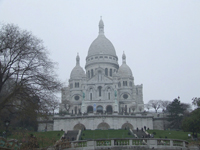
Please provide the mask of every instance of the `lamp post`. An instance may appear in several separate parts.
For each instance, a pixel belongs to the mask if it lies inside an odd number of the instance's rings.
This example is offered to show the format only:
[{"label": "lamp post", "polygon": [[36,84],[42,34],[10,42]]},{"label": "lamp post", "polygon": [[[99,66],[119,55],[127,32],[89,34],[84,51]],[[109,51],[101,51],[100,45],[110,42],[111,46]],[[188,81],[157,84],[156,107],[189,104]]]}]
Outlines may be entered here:
[{"label": "lamp post", "polygon": [[6,141],[7,139],[8,127],[10,123],[10,122],[7,118],[4,122],[6,127]]}]

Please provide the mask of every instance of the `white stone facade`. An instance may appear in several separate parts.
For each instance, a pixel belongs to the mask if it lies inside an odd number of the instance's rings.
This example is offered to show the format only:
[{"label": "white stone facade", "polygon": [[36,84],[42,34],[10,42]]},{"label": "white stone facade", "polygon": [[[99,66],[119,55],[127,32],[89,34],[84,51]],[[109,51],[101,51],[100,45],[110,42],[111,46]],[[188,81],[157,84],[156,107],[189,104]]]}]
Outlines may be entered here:
[{"label": "white stone facade", "polygon": [[122,57],[123,63],[119,68],[118,62],[118,58],[115,51],[114,47],[110,41],[105,37],[104,32],[104,25],[102,20],[100,20],[99,25],[99,34],[97,38],[92,42],[88,51],[88,55],[86,58],[86,63],[85,67],[86,73],[80,65],[80,58],[77,54],[76,61],[76,65],[72,71],[70,77],[69,82],[69,86],[62,89],[62,101],[60,109],[61,113],[66,111],[72,114],[89,113],[97,113],[95,112],[104,113],[111,113],[115,112],[120,113],[130,113],[143,112],[144,109],[143,104],[143,85],[134,85],[134,78],[131,70],[126,63],[126,57],[124,53]]},{"label": "white stone facade", "polygon": [[115,49],[112,43],[105,37],[104,32],[104,24],[101,18],[99,25],[99,33],[98,37],[94,40],[90,46],[86,60],[85,71],[80,65],[80,58],[77,54],[76,61],[76,65],[71,72],[69,82],[69,86],[62,89],[62,98],[60,106],[60,113],[67,113],[71,114],[71,117],[64,117],[54,116],[54,130],[61,130],[59,129],[69,130],[73,129],[78,123],[83,124],[85,128],[90,129],[96,129],[101,127],[100,123],[104,122],[108,124],[109,128],[113,128],[115,129],[122,128],[123,124],[127,123],[131,124],[133,128],[137,128],[143,127],[148,125],[149,128],[153,128],[152,117],[134,116],[133,115],[144,111],[143,92],[143,85],[135,85],[133,76],[132,71],[126,63],[126,57],[123,52],[122,59],[123,61],[121,66],[118,65],[118,58],[116,54]]}]

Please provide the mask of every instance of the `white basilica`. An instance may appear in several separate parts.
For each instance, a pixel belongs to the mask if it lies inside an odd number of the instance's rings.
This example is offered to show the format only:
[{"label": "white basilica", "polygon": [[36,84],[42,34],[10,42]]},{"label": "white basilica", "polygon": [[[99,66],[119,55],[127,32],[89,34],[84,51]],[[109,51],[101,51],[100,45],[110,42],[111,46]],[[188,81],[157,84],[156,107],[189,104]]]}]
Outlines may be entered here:
[{"label": "white basilica", "polygon": [[105,113],[110,114],[114,113],[129,114],[136,112],[141,112],[144,110],[143,95],[142,90],[142,85],[134,85],[134,78],[132,72],[130,68],[126,63],[126,57],[123,52],[122,59],[123,61],[120,67],[118,63],[118,58],[114,47],[112,43],[108,40],[104,34],[104,24],[101,18],[99,25],[99,34],[97,38],[93,41],[89,48],[88,53],[86,60],[85,71],[80,65],[80,58],[77,54],[76,61],[76,65],[71,72],[69,82],[69,86],[62,89],[62,103],[60,109],[61,112],[67,112],[71,114],[99,113]]},{"label": "white basilica", "polygon": [[60,113],[55,115],[49,121],[40,120],[38,130],[44,130],[45,126],[49,130],[59,130],[63,129],[65,131],[70,130],[91,129],[93,130],[98,129],[115,129],[128,128],[132,129],[141,128],[145,126],[151,129],[161,129],[163,120],[156,120],[151,114],[144,112],[143,91],[143,85],[134,85],[134,78],[131,69],[126,63],[126,57],[124,52],[122,56],[122,65],[119,66],[115,49],[112,43],[104,36],[104,24],[101,18],[99,25],[99,35],[90,45],[86,59],[85,71],[80,65],[80,58],[77,54],[76,61],[76,65],[71,72],[68,86],[62,89],[62,97],[60,107]]}]

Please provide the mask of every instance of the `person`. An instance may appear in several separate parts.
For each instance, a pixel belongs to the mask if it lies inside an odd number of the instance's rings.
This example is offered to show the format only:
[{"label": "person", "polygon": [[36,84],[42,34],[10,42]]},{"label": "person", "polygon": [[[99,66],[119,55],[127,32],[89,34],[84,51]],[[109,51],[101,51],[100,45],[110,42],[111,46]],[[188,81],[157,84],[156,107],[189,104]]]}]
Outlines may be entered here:
[{"label": "person", "polygon": [[140,129],[143,131],[143,128]]},{"label": "person", "polygon": [[137,133],[138,131],[138,126],[137,128]]},{"label": "person", "polygon": [[145,131],[146,130],[146,126],[144,126]]}]

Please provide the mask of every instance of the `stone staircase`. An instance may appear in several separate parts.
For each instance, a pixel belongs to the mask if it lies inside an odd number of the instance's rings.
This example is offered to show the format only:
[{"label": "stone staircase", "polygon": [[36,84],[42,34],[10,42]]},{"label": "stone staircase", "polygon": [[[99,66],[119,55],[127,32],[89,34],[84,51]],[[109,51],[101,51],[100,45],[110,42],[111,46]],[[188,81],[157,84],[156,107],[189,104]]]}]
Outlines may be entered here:
[{"label": "stone staircase", "polygon": [[145,138],[147,135],[144,131],[140,130],[133,130],[132,129],[133,133],[137,135],[137,138]]},{"label": "stone staircase", "polygon": [[65,139],[67,139],[69,141],[75,141],[77,138],[77,136],[79,132],[79,130],[68,130],[66,134],[65,132]]}]

